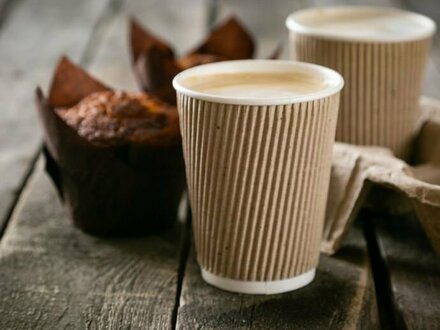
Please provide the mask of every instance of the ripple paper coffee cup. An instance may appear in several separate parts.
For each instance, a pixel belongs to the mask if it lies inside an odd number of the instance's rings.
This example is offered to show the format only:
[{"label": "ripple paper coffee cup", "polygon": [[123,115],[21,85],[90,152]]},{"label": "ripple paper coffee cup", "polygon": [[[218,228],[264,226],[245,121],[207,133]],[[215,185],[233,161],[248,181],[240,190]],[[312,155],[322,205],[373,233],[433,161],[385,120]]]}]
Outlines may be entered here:
[{"label": "ripple paper coffee cup", "polygon": [[347,85],[341,95],[341,105],[336,136],[337,141],[360,145],[374,145],[388,147],[400,158],[407,158],[419,123],[420,112],[419,103],[426,62],[435,28],[435,23],[427,17],[398,9],[374,7],[354,7],[313,8],[297,11],[288,17],[286,23],[290,33],[291,54],[293,59],[317,64],[329,67],[342,74]]},{"label": "ripple paper coffee cup", "polygon": [[[190,201],[193,217],[193,230],[198,261],[202,269],[202,276],[208,283],[226,290],[245,293],[267,294],[285,292],[304,286],[313,280],[318,261],[331,166],[331,161],[338,111],[339,93],[343,85],[343,78],[332,70],[316,65],[288,61],[248,60],[226,62],[204,65],[184,71],[175,78],[173,83],[176,89]],[[287,79],[309,82],[311,91],[300,91],[293,95],[280,92],[266,75],[276,79],[278,74]],[[242,77],[225,94],[203,91],[194,87],[210,75],[213,85],[233,79],[235,75]],[[244,80],[253,85],[266,80],[269,87],[264,95],[244,86]],[[220,75],[217,80],[211,78]]]}]

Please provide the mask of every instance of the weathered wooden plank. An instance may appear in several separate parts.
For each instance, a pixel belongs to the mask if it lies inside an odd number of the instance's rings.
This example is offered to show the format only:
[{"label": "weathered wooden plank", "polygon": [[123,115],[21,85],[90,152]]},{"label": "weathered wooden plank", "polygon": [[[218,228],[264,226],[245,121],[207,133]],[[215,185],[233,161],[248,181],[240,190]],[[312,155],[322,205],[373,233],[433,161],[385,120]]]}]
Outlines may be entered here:
[{"label": "weathered wooden plank", "polygon": [[[88,328],[99,329],[103,328],[164,329],[174,327],[180,248],[182,231],[178,224],[172,233],[140,239],[122,240],[104,240],[85,235],[70,224],[47,177],[42,171],[41,162],[22,196],[0,245],[0,272],[2,276],[0,287],[4,299],[0,301],[0,328]],[[154,31],[173,42],[181,48],[190,47],[204,32],[192,33],[195,29],[199,30],[203,24],[199,22],[204,18],[203,1],[194,0],[181,18],[177,1],[170,0],[156,10],[155,1],[137,1],[127,0],[122,7],[117,5],[107,17],[104,27],[99,28],[92,37],[92,51],[88,50],[84,59],[91,71],[108,84],[125,89],[137,89],[132,76],[128,52],[127,31],[129,14],[134,14]],[[168,19],[158,19],[157,15],[174,19],[176,23],[171,28]],[[184,33],[188,26],[188,34]]]},{"label": "weathered wooden plank", "polygon": [[58,329],[67,328],[78,329],[129,328],[136,329],[157,328],[163,329],[171,327],[171,318],[175,300],[179,249],[179,230],[165,235],[134,239],[104,240],[87,235],[74,228],[66,217],[52,184],[43,171],[41,160],[35,172],[21,197],[13,218],[0,245],[0,271],[1,275],[0,288],[0,329]]},{"label": "weathered wooden plank", "polygon": [[381,216],[374,219],[375,230],[385,273],[389,276],[396,326],[400,328],[415,329],[440,329],[440,267],[439,258],[433,250],[418,221],[415,217],[387,217]]},{"label": "weathered wooden plank", "polygon": [[91,2],[86,0],[72,1],[45,0],[37,1],[28,1],[15,2],[11,8],[0,32],[0,97],[2,101],[0,127],[0,228],[2,228],[26,176],[31,166],[31,161],[35,158],[40,146],[40,130],[37,124],[33,101],[33,91],[37,84],[47,86],[54,63],[61,53],[65,53],[78,61],[86,46],[94,25],[105,9],[108,0],[99,0]]},{"label": "weathered wooden plank", "polygon": [[346,242],[339,252],[333,257],[321,256],[320,262],[315,280],[309,286],[293,292],[280,295],[266,296],[254,296],[234,294],[219,290],[205,283],[200,276],[200,272],[193,253],[188,262],[184,279],[177,324],[177,329],[298,329],[359,328],[374,329],[379,326],[372,279],[368,270],[368,258],[364,239],[359,228],[353,228]]}]

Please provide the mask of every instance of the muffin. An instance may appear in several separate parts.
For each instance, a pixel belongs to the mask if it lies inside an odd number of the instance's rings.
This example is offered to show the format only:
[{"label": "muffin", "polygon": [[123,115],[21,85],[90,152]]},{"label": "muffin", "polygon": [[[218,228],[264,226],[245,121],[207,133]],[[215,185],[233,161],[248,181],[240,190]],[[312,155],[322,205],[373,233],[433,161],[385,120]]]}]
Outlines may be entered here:
[{"label": "muffin", "polygon": [[69,108],[58,108],[54,111],[72,128],[82,137],[96,146],[109,147],[117,147],[131,144],[148,145],[158,147],[179,143],[179,124],[175,109],[171,106],[143,93],[132,93],[121,91],[98,91],[87,96],[74,106]]},{"label": "muffin", "polygon": [[48,99],[38,88],[36,95],[38,112],[45,134],[45,143],[46,169],[56,186],[67,210],[76,225],[88,233],[109,237],[134,236],[163,231],[171,227],[177,216],[177,209],[185,187],[184,169],[177,113],[174,107],[144,93],[133,93],[114,91],[94,79],[67,59],[63,57],[56,68]]}]

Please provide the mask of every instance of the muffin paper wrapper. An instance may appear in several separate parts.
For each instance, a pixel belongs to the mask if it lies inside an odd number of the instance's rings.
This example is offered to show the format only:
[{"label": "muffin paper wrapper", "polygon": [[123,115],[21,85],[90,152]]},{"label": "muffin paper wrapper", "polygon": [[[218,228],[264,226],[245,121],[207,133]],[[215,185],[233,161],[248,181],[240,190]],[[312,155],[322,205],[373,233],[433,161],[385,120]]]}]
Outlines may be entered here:
[{"label": "muffin paper wrapper", "polygon": [[367,201],[368,191],[374,199],[386,200],[388,209],[410,210],[415,211],[428,238],[436,253],[440,255],[440,101],[424,98],[421,103],[423,123],[415,141],[413,153],[414,159],[412,166],[395,157],[390,150],[378,147],[363,147],[340,143],[336,143],[334,148],[331,180],[326,215],[326,220],[321,251],[330,254],[334,254],[341,244],[359,210]]},{"label": "muffin paper wrapper", "polygon": [[121,147],[103,147],[94,145],[80,136],[55,113],[54,108],[72,106],[91,93],[111,89],[90,76],[63,57],[58,64],[47,99],[39,88],[36,92],[36,100],[38,115],[44,130],[45,139],[44,152],[46,160],[46,169],[55,184],[69,214],[77,226],[90,233],[102,236],[116,236],[139,235],[162,230],[171,226],[177,216],[177,208],[185,186],[183,159],[180,141],[166,147],[128,145]]}]

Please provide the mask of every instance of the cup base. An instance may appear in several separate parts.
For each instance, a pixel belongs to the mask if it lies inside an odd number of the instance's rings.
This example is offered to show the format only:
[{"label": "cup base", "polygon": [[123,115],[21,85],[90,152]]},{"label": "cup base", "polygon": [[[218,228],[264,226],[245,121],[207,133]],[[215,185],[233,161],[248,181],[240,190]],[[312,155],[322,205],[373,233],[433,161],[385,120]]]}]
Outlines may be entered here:
[{"label": "cup base", "polygon": [[272,281],[246,281],[230,279],[213,274],[201,268],[202,277],[207,283],[224,290],[238,293],[253,294],[260,294],[265,295],[282,293],[292,291],[303,287],[309,284],[315,277],[316,268],[313,268],[312,270],[292,278]]}]

